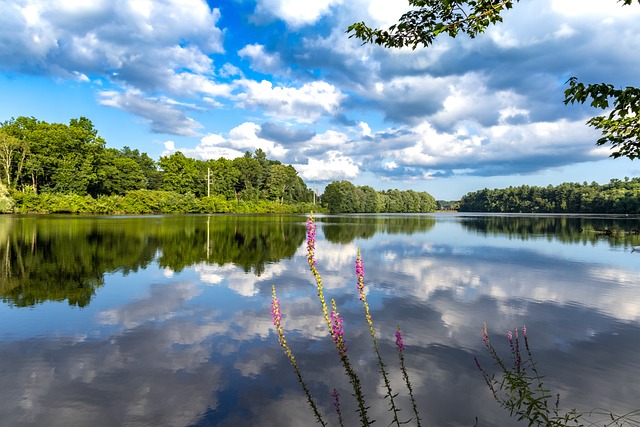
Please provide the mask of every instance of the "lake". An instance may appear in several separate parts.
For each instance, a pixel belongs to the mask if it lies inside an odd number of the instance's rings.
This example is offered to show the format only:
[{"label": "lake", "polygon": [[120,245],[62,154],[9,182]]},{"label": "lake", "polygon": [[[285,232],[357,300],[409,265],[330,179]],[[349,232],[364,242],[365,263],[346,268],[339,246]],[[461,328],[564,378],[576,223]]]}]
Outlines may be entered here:
[{"label": "lake", "polygon": [[[307,263],[305,216],[190,215],[130,217],[66,216],[0,216],[0,426],[314,426],[314,417],[289,362],[277,340],[270,314],[271,290],[275,284],[283,315],[282,324],[303,376],[329,425],[338,425],[330,393],[337,388],[346,425],[358,425],[357,406],[323,318],[315,284]],[[398,364],[394,333],[399,324],[404,332],[405,360],[424,426],[520,426],[494,400],[472,358],[476,355],[487,371],[496,372],[480,336],[485,321],[494,346],[509,361],[507,331],[526,325],[531,346],[546,386],[560,394],[560,407],[589,411],[600,407],[620,413],[640,408],[640,255],[632,246],[640,246],[639,217],[441,214],[421,215],[386,215],[318,216],[316,256],[327,299],[334,298],[344,322],[348,356],[362,384],[371,417],[385,427],[391,420],[368,328],[357,293],[354,264],[359,247],[364,261],[366,292],[382,356],[399,403],[401,421],[413,416]]]}]

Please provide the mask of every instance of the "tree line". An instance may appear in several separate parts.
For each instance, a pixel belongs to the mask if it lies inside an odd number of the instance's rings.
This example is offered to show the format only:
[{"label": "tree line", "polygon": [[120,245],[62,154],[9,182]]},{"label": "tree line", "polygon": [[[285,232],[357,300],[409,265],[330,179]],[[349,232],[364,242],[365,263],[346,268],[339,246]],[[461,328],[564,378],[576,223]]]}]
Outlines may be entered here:
[{"label": "tree line", "polygon": [[327,185],[322,196],[322,204],[332,213],[423,213],[436,211],[437,205],[436,201],[429,193],[410,190],[403,191],[395,189],[384,191],[377,191],[369,186],[357,186],[348,181],[335,181]]},{"label": "tree line", "polygon": [[595,182],[589,183],[565,183],[555,186],[550,185],[546,187],[524,185],[517,187],[512,186],[505,189],[484,189],[464,195],[460,202],[459,211],[466,212],[542,213],[600,213],[623,214],[640,214],[640,178],[629,179],[627,176],[624,180],[612,179],[609,183],[602,185]]},{"label": "tree line", "polygon": [[181,151],[161,158],[156,162],[145,153],[125,147],[120,150],[108,148],[91,121],[85,117],[70,120],[69,124],[49,123],[30,117],[17,117],[0,124],[0,183],[5,190],[0,205],[2,211],[72,212],[137,213],[160,212],[227,212],[310,211],[308,204],[314,200],[314,195],[292,166],[268,158],[262,149],[235,159],[202,160],[186,157]]}]

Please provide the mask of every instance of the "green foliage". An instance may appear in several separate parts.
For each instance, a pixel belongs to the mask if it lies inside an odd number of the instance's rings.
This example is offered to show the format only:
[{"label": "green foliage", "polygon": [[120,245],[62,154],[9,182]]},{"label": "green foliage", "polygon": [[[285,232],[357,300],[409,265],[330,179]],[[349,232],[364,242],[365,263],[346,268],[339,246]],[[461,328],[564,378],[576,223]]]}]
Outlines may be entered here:
[{"label": "green foliage", "polygon": [[613,108],[607,116],[597,116],[589,119],[587,123],[597,129],[601,130],[603,135],[597,142],[598,146],[610,143],[613,151],[610,156],[615,158],[626,157],[633,159],[640,157],[640,88],[630,87],[623,89],[615,89],[613,85],[604,83],[585,85],[573,77],[568,81],[569,87],[565,92],[565,104],[572,103],[584,103],[591,99],[590,106],[605,109],[609,108],[609,100],[612,100]]},{"label": "green foliage", "polygon": [[[513,7],[520,0],[407,0],[413,9],[401,16],[398,23],[390,26],[388,30],[370,28],[363,22],[355,23],[348,27],[347,33],[363,41],[363,44],[372,43],[388,48],[410,47],[415,50],[420,45],[427,47],[433,44],[438,36],[443,34],[454,38],[461,33],[473,38],[482,33],[490,26],[502,22],[501,13]],[[611,158],[626,157],[634,159],[640,156],[640,88],[615,89],[614,85],[605,83],[599,84],[581,84],[575,76],[568,80],[569,87],[565,92],[565,104],[584,103],[591,99],[591,107],[607,109],[612,99],[613,110],[607,116],[598,116],[588,120],[587,124],[602,131],[602,136],[595,145],[611,144],[612,151]],[[632,5],[633,0],[617,0],[624,6]]]},{"label": "green foliage", "polygon": [[[485,323],[482,332],[482,338],[488,353],[498,369],[498,374],[490,374],[481,365],[474,355],[474,360],[493,396],[501,407],[505,408],[509,413],[511,417],[517,417],[518,421],[527,421],[529,426],[554,427],[584,426],[581,422],[586,421],[588,425],[605,427],[631,425],[637,426],[640,412],[636,411],[621,415],[604,410],[592,410],[588,412],[579,412],[575,409],[562,412],[560,408],[560,393],[554,394],[544,384],[544,377],[539,373],[530,347],[526,327],[521,328],[524,345],[523,350],[518,329],[507,334],[511,355],[511,364],[507,363],[505,359],[501,358],[490,341]],[[603,419],[592,420],[596,416]]]},{"label": "green foliage", "polygon": [[28,144],[21,140],[0,130],[0,183],[4,184],[9,188],[15,187],[16,179],[20,177],[24,166],[26,157],[28,153]]},{"label": "green foliage", "polygon": [[378,192],[368,186],[359,187],[345,180],[331,182],[326,188],[322,196],[322,204],[332,213],[423,213],[435,211],[437,206],[435,199],[429,193],[423,192],[393,190]]},{"label": "green foliage", "polygon": [[459,211],[464,212],[497,212],[520,213],[601,213],[624,214],[640,214],[640,178],[633,178],[624,180],[612,179],[608,184],[600,185],[594,182],[590,184],[564,183],[557,186],[538,187],[525,185],[503,189],[484,189],[464,195],[460,202]]},{"label": "green foliage", "polygon": [[[568,426],[581,426],[580,421],[582,415],[573,409],[561,415],[559,408],[559,394],[555,396],[544,386],[543,377],[539,374],[529,346],[526,328],[522,329],[525,347],[524,352],[520,347],[519,330],[515,329],[515,335],[510,331],[508,335],[513,366],[508,366],[499,355],[491,343],[485,325],[483,330],[482,337],[489,354],[499,368],[500,373],[498,378],[484,370],[475,357],[476,364],[481,371],[487,385],[496,400],[503,408],[507,409],[512,417],[517,417],[519,421],[526,420],[529,426],[557,427]],[[550,404],[550,399],[555,400],[555,405]]]},{"label": "green foliage", "polygon": [[[12,190],[31,191],[35,194],[17,196],[20,212],[53,212],[65,210],[69,212],[133,213],[192,212],[285,212],[299,211],[298,204],[312,201],[314,196],[292,166],[286,166],[277,161],[267,159],[265,151],[257,149],[253,156],[250,152],[235,160],[220,159],[205,161],[187,157],[181,151],[161,158],[157,164],[147,154],[125,147],[121,150],[105,148],[105,143],[88,118],[71,119],[69,125],[40,121],[32,117],[19,117],[0,124],[0,182]],[[49,196],[39,198],[43,193],[85,196],[92,195],[96,203],[51,207],[41,203]],[[145,194],[144,190],[162,192]],[[71,203],[52,198],[57,203]],[[289,207],[276,207],[273,202]],[[200,199],[216,197],[205,201]]]},{"label": "green foliage", "polygon": [[520,0],[482,0],[458,1],[436,0],[408,0],[409,5],[414,9],[402,15],[398,23],[390,26],[388,30],[374,29],[370,28],[363,22],[352,24],[347,31],[353,37],[360,39],[365,43],[374,43],[389,48],[398,48],[409,46],[415,49],[420,45],[427,47],[431,45],[440,34],[445,34],[451,37],[456,37],[461,32],[473,38],[478,34],[484,32],[489,26],[502,21],[501,13],[505,10],[513,7],[513,3]]}]

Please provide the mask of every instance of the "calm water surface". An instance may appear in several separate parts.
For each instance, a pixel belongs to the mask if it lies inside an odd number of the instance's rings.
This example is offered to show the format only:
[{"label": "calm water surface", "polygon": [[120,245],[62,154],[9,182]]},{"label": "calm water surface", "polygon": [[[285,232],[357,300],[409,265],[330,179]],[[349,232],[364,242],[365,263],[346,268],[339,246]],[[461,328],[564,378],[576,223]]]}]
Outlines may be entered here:
[{"label": "calm water surface", "polygon": [[[0,426],[313,426],[313,418],[291,368],[274,335],[270,313],[271,286],[275,284],[281,301],[284,330],[310,388],[331,426],[337,424],[330,395],[334,387],[340,391],[347,425],[357,425],[356,407],[324,324],[305,253],[305,216],[188,216],[112,217],[0,216]],[[355,289],[354,262],[358,248],[362,249],[369,300],[383,355],[406,419],[412,417],[398,367],[393,335],[399,323],[405,332],[406,358],[424,424],[431,426],[474,426],[517,426],[492,398],[472,359],[475,354],[490,371],[494,368],[484,351],[479,331],[486,321],[494,344],[507,356],[505,332],[525,324],[546,385],[561,394],[561,407],[575,407],[583,411],[601,407],[620,412],[640,408],[640,254],[631,248],[640,245],[640,219],[630,217],[434,215],[412,216],[318,216],[317,258],[327,297],[335,299],[344,318],[348,353],[362,381],[371,415],[381,427],[390,422],[367,327]]]}]

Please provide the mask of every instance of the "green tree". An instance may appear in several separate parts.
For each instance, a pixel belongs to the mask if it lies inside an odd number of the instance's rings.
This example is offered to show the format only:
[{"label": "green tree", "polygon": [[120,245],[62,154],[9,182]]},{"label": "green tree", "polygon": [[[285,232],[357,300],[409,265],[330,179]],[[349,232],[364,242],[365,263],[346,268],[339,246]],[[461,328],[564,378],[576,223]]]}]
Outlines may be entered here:
[{"label": "green tree", "polygon": [[286,195],[291,192],[296,183],[297,173],[293,167],[280,164],[269,166],[269,172],[266,184],[266,189],[268,192],[270,199],[278,201],[283,205]]},{"label": "green tree", "polygon": [[105,149],[101,159],[102,163],[98,173],[100,184],[100,189],[99,194],[111,195],[116,194],[123,195],[132,190],[147,189],[147,179],[140,166],[134,159],[124,156],[121,151],[114,149]]},{"label": "green tree", "polygon": [[209,170],[207,175],[209,178],[209,190],[212,195],[221,195],[228,199],[231,199],[235,197],[235,187],[240,175],[240,171],[234,167],[233,161],[224,158],[220,158],[217,160],[210,160],[206,162],[206,166]]},{"label": "green tree", "polygon": [[243,157],[240,157],[233,160],[234,167],[238,170],[239,174],[235,187],[237,198],[245,200],[259,200],[261,193],[261,180],[263,177],[263,170],[259,160],[253,157],[249,151],[246,151]]},{"label": "green tree", "polygon": [[[473,38],[482,33],[490,26],[502,22],[502,13],[520,0],[408,0],[411,10],[400,17],[399,22],[386,29],[374,29],[367,26],[364,22],[354,23],[347,30],[351,37],[355,37],[366,43],[373,43],[389,48],[410,47],[414,49],[420,46],[427,47],[433,44],[438,36],[443,34],[454,38],[461,33]],[[606,83],[585,85],[572,76],[567,82],[570,86],[565,92],[564,104],[583,103],[590,101],[592,107],[608,109],[612,104],[613,108],[608,115],[594,117],[586,123],[602,131],[602,136],[595,145],[611,144],[612,152],[611,157],[626,157],[633,159],[640,157],[640,88],[632,87],[617,89],[611,84]],[[631,5],[635,0],[617,0],[624,6]]]},{"label": "green tree", "polygon": [[165,156],[160,158],[159,165],[163,172],[162,182],[160,189],[164,191],[171,191],[183,194],[189,192],[197,196],[202,196],[206,195],[206,176],[203,172],[196,159],[186,157],[183,153],[178,151],[170,156]]},{"label": "green tree", "polygon": [[124,146],[121,151],[123,157],[134,160],[139,166],[141,171],[145,175],[146,185],[142,188],[146,188],[152,190],[158,190],[162,181],[162,175],[158,168],[157,163],[145,153],[140,153],[138,149],[131,150],[128,146]]},{"label": "green tree", "polygon": [[20,173],[12,183],[13,187],[29,185],[37,192],[63,192],[84,195],[91,191],[97,183],[98,159],[104,147],[105,142],[97,133],[90,120],[84,117],[72,119],[68,125],[57,123],[50,124],[31,117],[18,117],[2,124],[2,129],[5,133],[18,139],[26,151],[20,168]]},{"label": "green tree", "polygon": [[358,188],[359,210],[359,212],[368,213],[375,213],[380,211],[380,198],[378,192],[370,186],[362,186]]},{"label": "green tree", "polygon": [[335,181],[327,185],[322,196],[322,202],[324,206],[328,208],[331,213],[353,213],[358,212],[357,208],[359,203],[357,188],[352,183],[342,180],[344,181]]}]

